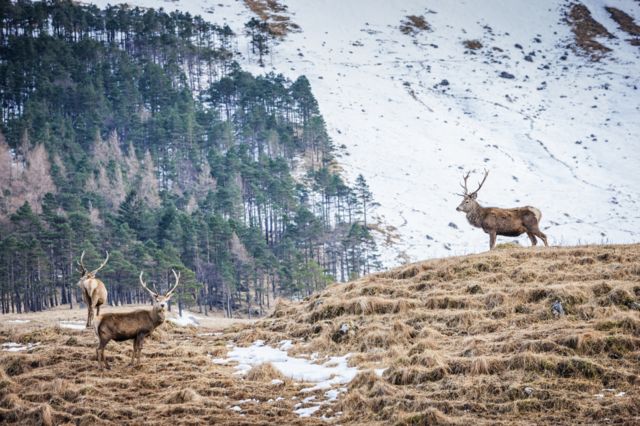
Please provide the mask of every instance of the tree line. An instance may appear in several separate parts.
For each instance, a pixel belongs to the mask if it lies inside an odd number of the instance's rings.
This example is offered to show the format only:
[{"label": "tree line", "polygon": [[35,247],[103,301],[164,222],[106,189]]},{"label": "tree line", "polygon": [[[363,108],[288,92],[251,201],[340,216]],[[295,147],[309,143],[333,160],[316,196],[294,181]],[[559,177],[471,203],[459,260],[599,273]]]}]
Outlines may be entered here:
[{"label": "tree line", "polygon": [[61,304],[77,304],[75,260],[86,250],[85,264],[99,263],[108,249],[111,260],[99,274],[108,287],[111,305],[146,301],[136,279],[141,269],[158,286],[168,285],[170,267],[182,272],[182,284],[176,298],[181,306],[199,306],[200,310],[223,309],[229,316],[239,312],[257,315],[264,313],[276,297],[301,298],[335,280],[347,280],[381,267],[369,215],[376,202],[362,176],[352,186],[339,174],[333,147],[308,80],[303,75],[293,81],[274,74],[255,76],[242,70],[234,60],[235,34],[227,27],[213,25],[189,14],[111,5],[103,10],[66,1],[33,2],[0,0],[0,101],[2,105],[0,152],[0,301],[2,313],[42,310]]}]

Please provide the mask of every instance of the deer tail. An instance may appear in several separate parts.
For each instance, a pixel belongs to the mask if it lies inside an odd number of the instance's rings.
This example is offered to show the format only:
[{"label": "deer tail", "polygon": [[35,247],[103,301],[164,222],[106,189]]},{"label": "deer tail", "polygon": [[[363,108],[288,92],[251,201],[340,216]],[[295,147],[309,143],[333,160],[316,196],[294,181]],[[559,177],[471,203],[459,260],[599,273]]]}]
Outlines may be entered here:
[{"label": "deer tail", "polygon": [[537,222],[540,222],[541,218],[542,215],[540,210],[536,208],[531,206],[530,206],[525,207],[530,210],[535,216],[537,220]]}]

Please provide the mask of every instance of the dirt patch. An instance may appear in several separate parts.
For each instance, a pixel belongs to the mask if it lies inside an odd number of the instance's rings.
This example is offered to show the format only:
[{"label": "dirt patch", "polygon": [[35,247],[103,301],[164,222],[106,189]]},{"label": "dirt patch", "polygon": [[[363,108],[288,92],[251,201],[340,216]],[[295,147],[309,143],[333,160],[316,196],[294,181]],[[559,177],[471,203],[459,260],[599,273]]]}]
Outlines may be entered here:
[{"label": "dirt patch", "polygon": [[611,51],[611,49],[599,42],[596,38],[607,38],[611,39],[615,37],[601,24],[593,18],[588,8],[582,4],[578,3],[570,4],[566,17],[567,21],[570,25],[575,38],[575,49],[577,53],[589,56],[592,60],[596,61],[603,57],[606,53]]},{"label": "dirt patch", "polygon": [[297,32],[301,30],[298,24],[291,21],[290,17],[287,14],[287,6],[282,4],[275,0],[244,0],[245,5],[262,20],[267,23],[269,34],[275,37],[283,37],[292,32]]},{"label": "dirt patch", "polygon": [[479,40],[475,39],[473,40],[465,40],[464,39],[463,44],[466,49],[473,50],[473,51],[481,49],[483,45]]},{"label": "dirt patch", "polygon": [[620,29],[633,37],[627,40],[630,44],[636,46],[640,46],[640,26],[636,24],[633,18],[629,15],[623,11],[614,7],[607,6],[605,7],[606,11],[610,14],[611,18],[618,24]]},{"label": "dirt patch", "polygon": [[399,28],[402,33],[409,35],[414,35],[423,31],[430,31],[430,26],[424,17],[420,15],[408,15],[401,23]]}]

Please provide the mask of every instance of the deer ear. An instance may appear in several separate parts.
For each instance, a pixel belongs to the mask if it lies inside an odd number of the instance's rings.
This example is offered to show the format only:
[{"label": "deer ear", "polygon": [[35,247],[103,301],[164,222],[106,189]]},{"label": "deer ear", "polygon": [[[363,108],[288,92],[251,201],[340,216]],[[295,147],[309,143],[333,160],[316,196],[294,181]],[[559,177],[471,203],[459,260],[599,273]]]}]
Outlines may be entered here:
[{"label": "deer ear", "polygon": [[474,193],[470,195],[470,198],[475,200],[477,197],[477,193]]}]

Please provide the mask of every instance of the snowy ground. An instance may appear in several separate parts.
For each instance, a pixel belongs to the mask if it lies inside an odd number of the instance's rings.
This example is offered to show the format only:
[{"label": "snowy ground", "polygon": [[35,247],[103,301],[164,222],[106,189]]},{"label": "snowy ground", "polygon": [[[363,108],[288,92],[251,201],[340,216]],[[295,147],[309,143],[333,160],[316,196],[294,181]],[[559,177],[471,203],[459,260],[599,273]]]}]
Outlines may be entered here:
[{"label": "snowy ground", "polygon": [[[285,377],[298,381],[316,384],[299,390],[303,394],[310,394],[321,390],[323,398],[319,398],[315,395],[305,396],[300,402],[295,405],[295,412],[301,417],[308,417],[320,409],[322,405],[336,401],[340,394],[347,391],[346,385],[351,382],[358,372],[357,368],[348,366],[349,355],[331,357],[320,362],[316,353],[303,357],[294,357],[289,355],[287,351],[294,346],[290,340],[281,341],[277,348],[266,345],[263,340],[258,340],[248,347],[236,347],[229,344],[230,350],[225,358],[213,358],[212,363],[222,365],[235,362],[236,375],[244,375],[254,367],[263,364],[269,363],[281,374]],[[283,380],[275,379],[270,383],[276,385],[283,385]],[[237,411],[241,410],[240,406],[235,406],[230,408]],[[381,375],[383,370],[376,370],[376,373]],[[244,403],[250,401],[241,401],[238,403]]]},{"label": "snowy ground", "polygon": [[[274,48],[266,68],[258,68],[242,37],[238,46],[245,59],[242,65],[255,73],[275,71],[294,79],[301,74],[308,76],[336,146],[345,145],[340,161],[351,181],[360,173],[366,177],[378,202],[381,221],[398,229],[403,241],[393,247],[382,248],[387,267],[402,260],[397,254],[404,252],[412,260],[487,250],[489,236],[470,226],[456,209],[462,170],[490,170],[490,175],[478,198],[482,204],[506,207],[531,204],[543,211],[542,226],[553,244],[634,242],[639,240],[640,160],[640,95],[640,48],[625,41],[629,38],[608,15],[601,0],[583,0],[591,14],[617,38],[601,41],[613,51],[601,62],[590,62],[567,47],[572,41],[571,31],[563,19],[566,3],[553,0],[530,1],[466,0],[446,1],[327,0],[322,2],[287,0],[288,15],[303,30],[290,34]],[[238,34],[252,15],[242,1],[220,0],[158,2],[134,0],[129,4],[189,11],[218,23],[227,22]],[[422,15],[431,29],[413,34],[403,34],[399,28],[406,15]],[[640,22],[640,3],[629,0],[610,0],[605,4],[618,7]],[[483,48],[470,53],[462,41],[478,39]],[[100,0],[93,2],[103,7],[107,2]],[[500,78],[502,71],[514,78]]]}]

